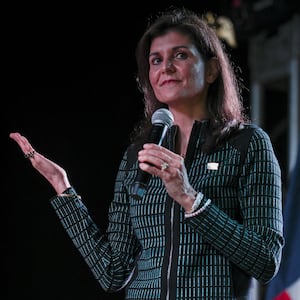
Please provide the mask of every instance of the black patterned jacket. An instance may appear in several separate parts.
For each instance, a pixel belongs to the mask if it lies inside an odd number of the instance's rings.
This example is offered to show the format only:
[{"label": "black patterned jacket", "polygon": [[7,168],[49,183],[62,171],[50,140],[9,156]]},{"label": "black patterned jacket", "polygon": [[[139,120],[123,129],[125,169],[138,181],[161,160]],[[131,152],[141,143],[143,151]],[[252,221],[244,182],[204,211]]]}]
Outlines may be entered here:
[{"label": "black patterned jacket", "polygon": [[[201,213],[193,217],[185,218],[184,209],[169,197],[159,177],[151,177],[146,194],[140,201],[130,196],[130,191],[138,169],[137,159],[129,164],[129,159],[132,155],[130,146],[125,152],[116,178],[114,196],[109,209],[109,222],[106,232],[100,232],[96,224],[91,218],[86,207],[74,188],[68,189],[65,194],[52,198],[51,203],[64,227],[96,278],[104,290],[111,292],[126,288],[126,299],[164,299],[168,300],[225,299],[250,299],[252,277],[263,283],[268,283],[276,274],[280,265],[282,248],[284,243],[283,232],[281,181],[281,172],[268,135],[261,128],[248,126],[236,133],[211,154],[205,154],[201,149],[206,130],[206,122],[195,122],[192,132],[185,161],[191,185],[204,194],[204,201],[211,199],[210,205]],[[169,130],[165,142],[166,147],[174,149],[176,133],[176,125]]]}]

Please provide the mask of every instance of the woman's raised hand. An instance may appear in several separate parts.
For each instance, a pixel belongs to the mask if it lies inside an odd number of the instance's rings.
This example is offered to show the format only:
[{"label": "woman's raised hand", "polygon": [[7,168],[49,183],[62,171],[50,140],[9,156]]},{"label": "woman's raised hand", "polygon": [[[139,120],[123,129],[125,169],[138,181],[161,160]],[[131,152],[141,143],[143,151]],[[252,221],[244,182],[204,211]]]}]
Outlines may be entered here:
[{"label": "woman's raised hand", "polygon": [[26,137],[17,132],[13,133],[10,133],[9,137],[15,141],[19,146],[23,152],[25,157],[29,159],[32,165],[52,186],[55,190],[57,194],[61,194],[64,191],[71,186],[70,184],[65,170],[61,167],[52,161],[48,159],[34,149],[33,147]]}]

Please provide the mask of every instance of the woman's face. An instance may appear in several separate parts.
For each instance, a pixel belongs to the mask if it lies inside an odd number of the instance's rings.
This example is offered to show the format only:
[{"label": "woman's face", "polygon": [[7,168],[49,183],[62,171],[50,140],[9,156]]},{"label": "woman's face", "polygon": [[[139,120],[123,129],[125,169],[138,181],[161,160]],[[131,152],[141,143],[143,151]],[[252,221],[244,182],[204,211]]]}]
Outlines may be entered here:
[{"label": "woman's face", "polygon": [[205,63],[200,54],[187,36],[175,31],[171,31],[154,39],[153,40],[150,47],[149,62],[150,66],[149,73],[149,79],[154,92],[159,101],[168,105],[188,103],[199,103],[199,99],[203,98],[206,93],[207,86],[205,76]]}]

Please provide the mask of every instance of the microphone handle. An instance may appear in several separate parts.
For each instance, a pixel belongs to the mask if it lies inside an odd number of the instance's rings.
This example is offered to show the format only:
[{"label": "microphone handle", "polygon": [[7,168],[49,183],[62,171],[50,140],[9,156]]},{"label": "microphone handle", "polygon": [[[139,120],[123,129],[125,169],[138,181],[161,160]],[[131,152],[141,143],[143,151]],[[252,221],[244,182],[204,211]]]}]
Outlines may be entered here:
[{"label": "microphone handle", "polygon": [[[131,190],[131,196],[138,200],[140,200],[143,196],[146,190],[148,182],[149,182],[150,178],[150,174],[144,171],[139,169],[136,177]],[[168,128],[166,125],[158,123],[153,126],[149,135],[149,137],[147,143],[154,143],[158,145],[161,145]]]},{"label": "microphone handle", "polygon": [[158,123],[153,125],[150,133],[148,139],[147,143],[153,143],[159,145],[163,144],[162,143],[168,128],[169,127],[161,123]]}]

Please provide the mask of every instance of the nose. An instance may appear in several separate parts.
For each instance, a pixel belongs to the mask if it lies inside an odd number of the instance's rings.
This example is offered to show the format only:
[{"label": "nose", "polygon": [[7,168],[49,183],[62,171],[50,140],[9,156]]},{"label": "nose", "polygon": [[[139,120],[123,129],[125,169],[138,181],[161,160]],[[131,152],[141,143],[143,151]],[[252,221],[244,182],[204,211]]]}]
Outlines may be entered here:
[{"label": "nose", "polygon": [[163,71],[168,72],[172,71],[174,70],[174,66],[172,61],[169,59],[167,60],[166,60],[163,67]]}]

